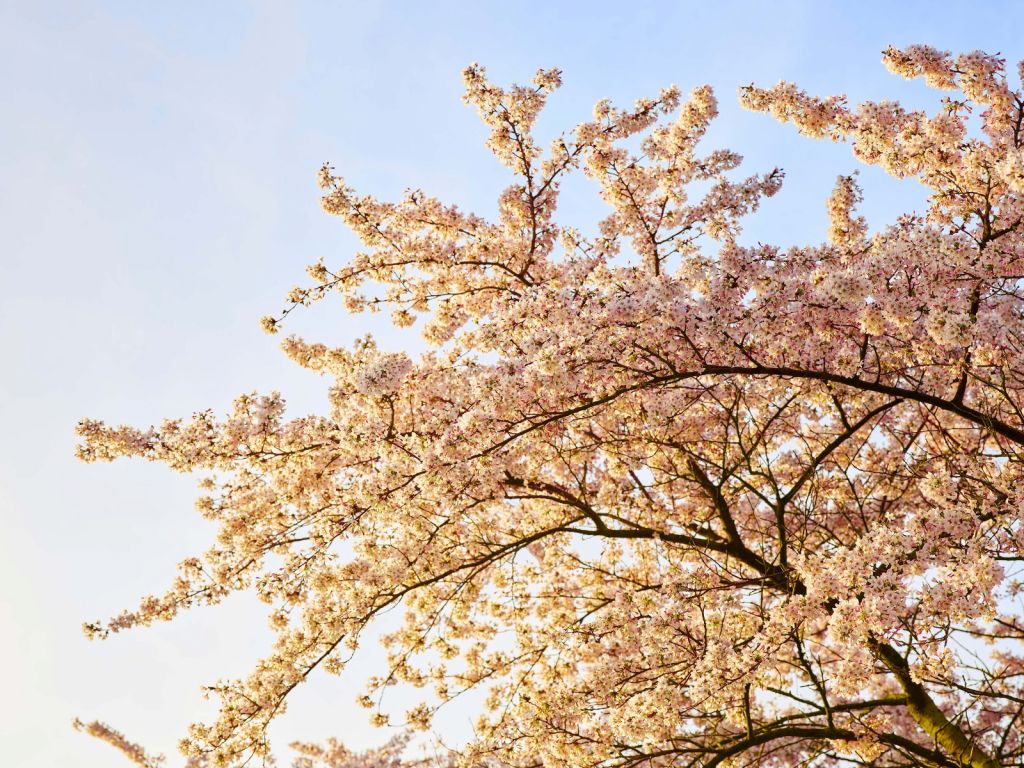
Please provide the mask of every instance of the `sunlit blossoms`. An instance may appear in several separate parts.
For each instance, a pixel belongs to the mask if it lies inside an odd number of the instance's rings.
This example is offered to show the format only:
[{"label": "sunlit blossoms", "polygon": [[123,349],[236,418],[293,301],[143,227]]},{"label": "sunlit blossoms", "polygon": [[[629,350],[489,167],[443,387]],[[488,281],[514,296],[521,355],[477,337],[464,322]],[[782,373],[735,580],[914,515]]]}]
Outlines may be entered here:
[{"label": "sunlit blossoms", "polygon": [[[364,248],[345,262],[310,266],[311,284],[292,290],[286,310],[263,324],[277,332],[293,310],[337,292],[350,312],[387,310],[398,327],[418,326],[430,348],[416,359],[363,339],[347,350],[288,337],[286,355],[331,382],[323,415],[287,418],[280,395],[245,395],[224,418],[208,412],[143,430],[82,421],[80,456],[89,461],[136,455],[202,476],[201,513],[220,526],[208,552],[184,562],[169,591],[88,630],[101,637],[248,589],[266,602],[277,642],[247,679],[217,683],[220,717],[193,727],[183,746],[192,759],[231,766],[269,753],[266,727],[311,673],[342,673],[373,619],[397,607],[405,622],[384,638],[389,663],[360,699],[375,723],[429,730],[435,710],[471,688],[487,691],[471,740],[444,758],[465,766],[933,765],[990,768],[1024,762],[1024,622],[1020,610],[1024,499],[1024,158],[1024,96],[1008,84],[1003,60],[978,52],[960,55],[914,46],[883,53],[890,70],[949,92],[932,115],[885,102],[849,106],[843,97],[814,97],[787,83],[740,89],[743,105],[792,123],[807,136],[850,142],[855,158],[928,187],[928,207],[875,231],[855,212],[862,195],[853,175],[841,177],[819,214],[829,220],[829,242],[785,250],[744,240],[741,221],[781,187],[781,170],[738,176],[739,154],[699,147],[718,106],[710,87],[665,90],[626,109],[601,101],[590,119],[543,147],[531,129],[562,78],[557,70],[540,71],[529,86],[499,87],[476,65],[465,70],[466,99],[488,127],[488,147],[515,176],[491,221],[414,190],[393,203],[358,193],[328,167],[320,172],[324,208],[358,235]],[[603,220],[573,227],[556,219],[560,182],[573,171],[587,175],[610,210]],[[397,747],[358,759],[338,744],[302,747],[301,766],[398,762]],[[402,715],[385,694],[394,682],[422,689],[421,701]]]}]

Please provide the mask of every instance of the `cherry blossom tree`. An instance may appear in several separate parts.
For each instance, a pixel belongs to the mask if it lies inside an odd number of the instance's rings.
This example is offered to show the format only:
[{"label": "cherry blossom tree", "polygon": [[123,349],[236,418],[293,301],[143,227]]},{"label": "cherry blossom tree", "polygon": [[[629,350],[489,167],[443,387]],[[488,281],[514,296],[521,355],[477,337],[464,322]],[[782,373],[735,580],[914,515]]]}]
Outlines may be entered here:
[{"label": "cherry blossom tree", "polygon": [[[200,512],[220,527],[209,551],[184,562],[170,590],[86,631],[99,638],[249,589],[266,602],[277,642],[247,679],[218,683],[219,718],[192,727],[183,750],[210,765],[233,765],[268,753],[266,730],[298,685],[317,671],[340,674],[374,619],[397,607],[404,623],[384,637],[388,670],[369,680],[363,702],[377,724],[388,723],[386,689],[396,682],[423,688],[422,702],[392,724],[426,730],[438,707],[475,688],[487,693],[473,736],[452,758],[464,766],[1011,766],[1024,760],[1024,622],[1020,610],[1024,493],[1024,93],[1010,88],[1003,59],[979,52],[957,55],[916,46],[883,52],[889,70],[948,92],[933,115],[887,101],[850,106],[843,97],[814,98],[790,83],[740,89],[744,106],[793,124],[803,135],[851,144],[855,158],[927,187],[928,206],[872,233],[854,208],[862,196],[853,176],[839,178],[828,202],[829,243],[787,249],[744,243],[740,222],[781,187],[781,171],[738,177],[739,154],[697,148],[717,110],[711,88],[669,89],[624,109],[602,100],[590,119],[542,148],[531,129],[560,78],[558,70],[539,71],[529,86],[498,87],[475,64],[464,72],[466,96],[490,132],[487,146],[514,175],[492,222],[416,190],[394,203],[357,193],[327,166],[320,172],[324,208],[357,234],[365,248],[341,265],[316,264],[265,329],[276,333],[292,311],[338,293],[351,313],[387,311],[397,327],[419,324],[430,347],[417,360],[364,338],[348,349],[288,337],[282,345],[289,358],[330,381],[324,414],[288,418],[279,394],[245,394],[223,418],[206,411],[144,430],[82,420],[80,457],[89,462],[135,455],[201,477]],[[560,182],[577,170],[594,181],[610,211],[589,233],[555,221]],[[335,746],[306,748],[306,760],[324,759]]]}]

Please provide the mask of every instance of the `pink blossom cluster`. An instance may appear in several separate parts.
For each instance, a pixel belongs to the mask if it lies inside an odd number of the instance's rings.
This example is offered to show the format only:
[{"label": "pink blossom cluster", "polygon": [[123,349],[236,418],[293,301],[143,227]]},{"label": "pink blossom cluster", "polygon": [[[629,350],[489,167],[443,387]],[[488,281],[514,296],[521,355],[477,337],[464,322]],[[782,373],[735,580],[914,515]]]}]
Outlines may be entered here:
[{"label": "pink blossom cluster", "polygon": [[[1009,86],[1001,58],[912,47],[883,54],[889,69],[952,93],[932,115],[885,101],[850,107],[843,96],[812,97],[790,83],[740,89],[742,104],[794,124],[805,136],[850,142],[855,158],[928,187],[928,207],[875,230],[855,211],[863,196],[853,175],[841,176],[820,215],[829,221],[829,241],[786,249],[744,241],[741,222],[781,188],[781,170],[738,177],[739,154],[699,147],[718,108],[711,88],[669,89],[624,109],[602,100],[590,119],[543,146],[532,134],[537,116],[562,79],[556,70],[540,71],[529,86],[498,87],[475,65],[465,70],[466,97],[489,130],[487,144],[516,180],[501,193],[493,222],[414,189],[394,203],[356,192],[327,166],[320,172],[324,209],[358,235],[364,248],[341,266],[312,265],[310,286],[293,290],[286,309],[263,324],[276,332],[292,310],[337,292],[351,312],[388,310],[400,329],[418,322],[430,348],[415,360],[365,339],[346,349],[287,337],[285,354],[330,381],[324,415],[286,417],[281,396],[245,395],[223,419],[206,412],[145,430],[82,421],[80,457],[90,462],[134,455],[204,477],[200,512],[219,526],[210,550],[185,562],[169,591],[88,630],[99,637],[250,589],[268,604],[275,645],[246,679],[217,683],[220,717],[192,727],[185,752],[219,766],[269,754],[266,731],[296,688],[318,670],[339,674],[377,616],[397,608],[404,622],[384,637],[387,671],[369,680],[362,700],[375,722],[428,730],[438,708],[474,689],[485,693],[472,739],[449,758],[467,766],[871,765],[1016,766],[1024,759],[1024,621],[1019,617],[1024,555],[1024,198],[1021,193],[1024,95]],[[588,232],[556,220],[560,182],[573,171],[590,178],[610,211]],[[304,749],[303,765],[364,765],[338,744]],[[387,690],[397,683],[423,692],[403,717],[389,710]]]}]

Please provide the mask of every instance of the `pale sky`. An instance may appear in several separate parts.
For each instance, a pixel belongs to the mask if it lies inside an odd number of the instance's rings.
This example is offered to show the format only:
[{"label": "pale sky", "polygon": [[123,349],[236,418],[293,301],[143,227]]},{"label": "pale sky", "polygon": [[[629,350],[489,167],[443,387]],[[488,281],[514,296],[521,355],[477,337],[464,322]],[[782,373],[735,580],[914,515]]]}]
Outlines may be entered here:
[{"label": "pale sky", "polygon": [[[745,155],[749,173],[783,166],[787,185],[749,222],[746,239],[785,244],[820,241],[826,228],[824,199],[838,174],[857,168],[846,149],[810,140],[736,105],[735,86],[789,79],[816,93],[847,93],[852,101],[888,98],[935,106],[927,88],[890,77],[879,62],[884,46],[922,42],[949,49],[1000,52],[1013,63],[1024,57],[1024,5],[1019,3],[745,2],[206,3],[0,2],[0,342],[4,351],[0,397],[6,439],[0,440],[0,686],[0,763],[11,767],[122,765],[113,750],[70,730],[72,717],[105,719],[179,766],[174,746],[188,722],[211,713],[199,686],[244,673],[270,646],[260,605],[246,597],[100,643],[85,640],[80,623],[109,616],[168,585],[178,561],[207,547],[211,532],[193,511],[194,481],[141,461],[87,466],[75,461],[73,426],[83,415],[141,426],[211,407],[221,412],[242,391],[280,389],[296,414],[324,409],[326,382],[294,367],[258,327],[258,317],[276,311],[289,287],[305,280],[303,267],[323,256],[329,266],[343,262],[356,247],[353,237],[320,210],[314,172],[327,160],[359,190],[392,197],[416,186],[486,215],[509,178],[483,147],[487,132],[461,100],[460,69],[478,60],[498,82],[527,81],[538,67],[561,67],[565,82],[537,127],[545,138],[588,118],[592,103],[605,96],[624,104],[674,82],[685,90],[707,81],[717,88],[722,114],[705,147],[726,146]],[[341,679],[322,676],[297,691],[274,734],[283,759],[287,742],[338,736],[357,748],[381,743],[391,732],[375,732],[353,701],[378,658],[369,650]],[[417,349],[416,332],[397,334],[330,301],[293,319],[287,330],[339,345],[372,330],[385,348]],[[918,188],[864,168],[865,206],[872,227],[882,226],[922,199]],[[591,186],[572,184],[562,220],[587,230],[600,210]],[[466,731],[468,712],[452,711],[439,722],[456,741]]]}]

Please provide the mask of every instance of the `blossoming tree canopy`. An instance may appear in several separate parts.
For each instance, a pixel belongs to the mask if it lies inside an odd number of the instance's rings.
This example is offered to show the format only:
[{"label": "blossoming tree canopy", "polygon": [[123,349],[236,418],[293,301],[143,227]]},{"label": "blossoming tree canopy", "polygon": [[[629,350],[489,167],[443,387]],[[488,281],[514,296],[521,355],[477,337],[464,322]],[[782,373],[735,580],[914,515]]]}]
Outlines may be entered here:
[{"label": "blossoming tree canopy", "polygon": [[[540,70],[530,86],[498,87],[475,65],[464,71],[466,96],[489,130],[488,146],[514,175],[492,222],[414,190],[396,203],[358,194],[328,168],[322,169],[323,207],[357,234],[365,248],[341,266],[315,265],[282,314],[263,323],[276,332],[289,312],[337,291],[351,312],[388,310],[399,327],[419,322],[430,349],[415,360],[365,339],[345,350],[288,337],[283,348],[293,360],[330,378],[329,407],[324,414],[287,419],[280,395],[245,395],[223,419],[206,412],[146,430],[82,421],[80,455],[86,462],[136,455],[204,476],[200,512],[221,526],[209,552],[185,562],[168,592],[87,630],[100,637],[251,589],[268,604],[277,642],[247,679],[219,684],[220,713],[215,722],[193,725],[183,749],[220,766],[267,754],[266,728],[295,688],[317,669],[339,674],[374,618],[399,605],[405,623],[385,637],[387,673],[370,680],[363,702],[383,725],[382,694],[395,681],[423,688],[422,703],[405,714],[405,727],[427,728],[437,707],[474,687],[488,691],[473,737],[456,756],[466,765],[922,765],[990,767],[1024,761],[1024,621],[1017,612],[1024,498],[1024,236],[1024,94],[1010,87],[1002,59],[977,52],[958,56],[915,45],[883,53],[890,70],[951,92],[933,116],[886,101],[849,107],[842,97],[815,98],[789,84],[740,90],[743,105],[793,123],[805,135],[850,142],[857,159],[927,185],[929,206],[872,235],[853,209],[861,194],[852,177],[840,178],[828,203],[830,242],[786,250],[741,242],[741,220],[780,188],[781,171],[735,177],[739,154],[697,148],[717,109],[711,88],[668,89],[625,110],[600,101],[592,118],[543,148],[530,130],[561,74]],[[610,211],[590,235],[555,221],[560,181],[578,169],[595,182]]]}]

